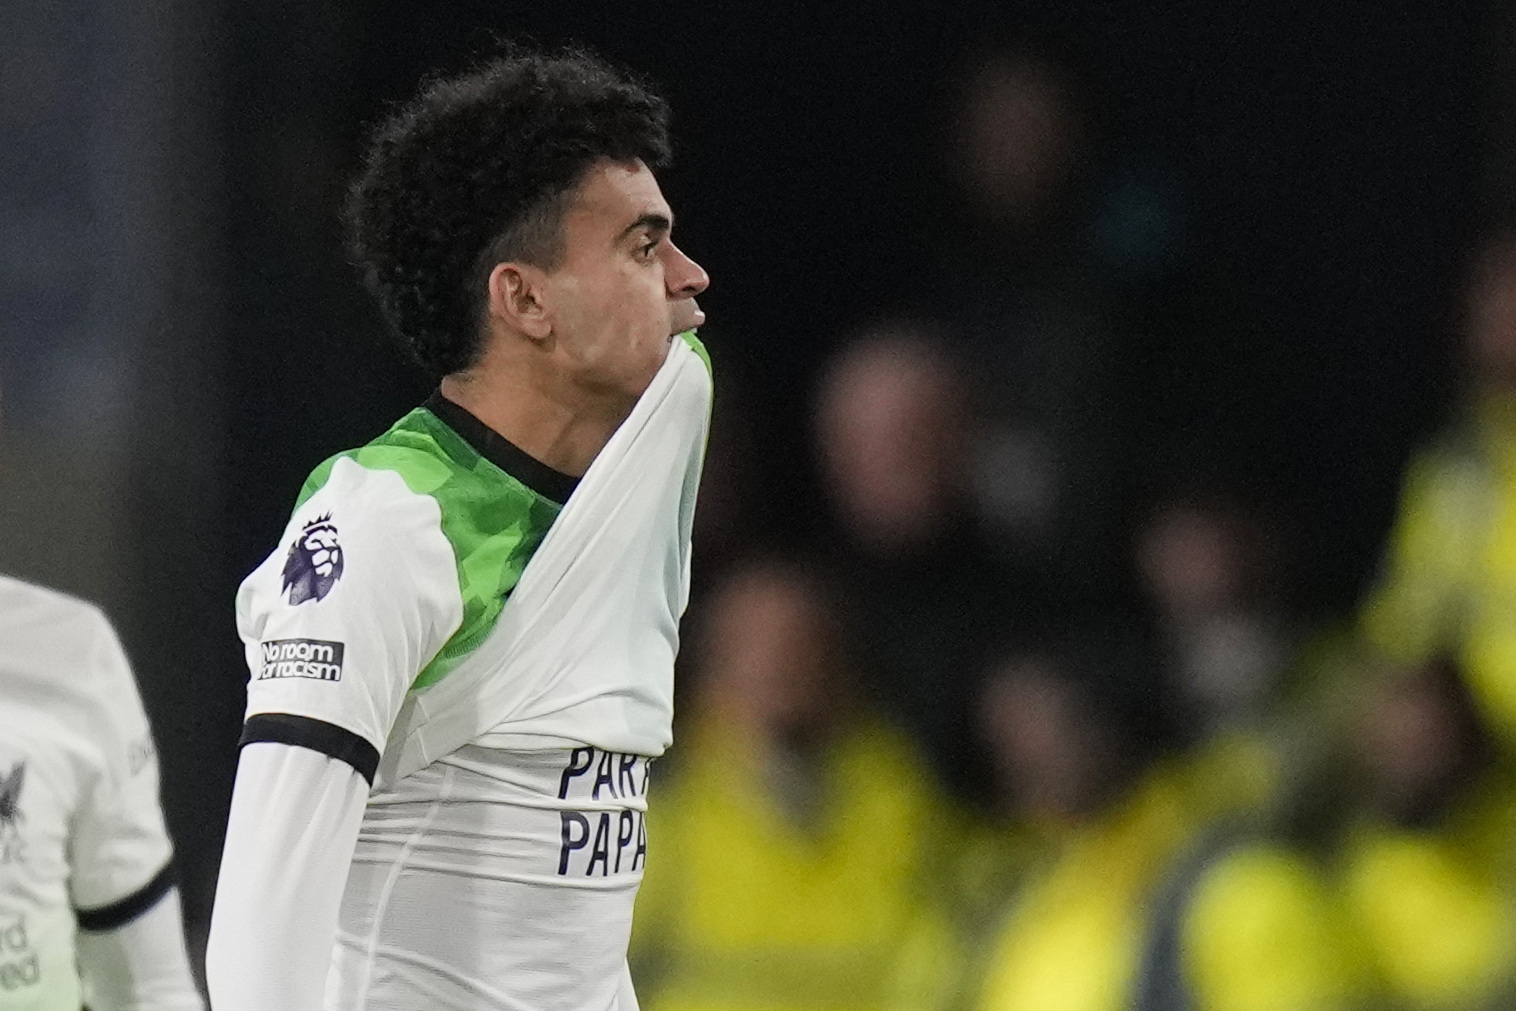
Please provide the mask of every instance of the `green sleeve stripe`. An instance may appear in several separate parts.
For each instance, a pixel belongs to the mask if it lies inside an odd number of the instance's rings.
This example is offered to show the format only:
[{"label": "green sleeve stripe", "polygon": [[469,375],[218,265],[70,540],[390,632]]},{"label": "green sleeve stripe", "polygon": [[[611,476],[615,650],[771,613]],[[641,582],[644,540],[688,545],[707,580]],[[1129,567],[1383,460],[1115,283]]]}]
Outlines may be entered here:
[{"label": "green sleeve stripe", "polygon": [[691,330],[679,335],[686,343],[701,359],[705,365],[707,372],[713,376],[713,366],[707,349],[697,336],[695,331]]}]

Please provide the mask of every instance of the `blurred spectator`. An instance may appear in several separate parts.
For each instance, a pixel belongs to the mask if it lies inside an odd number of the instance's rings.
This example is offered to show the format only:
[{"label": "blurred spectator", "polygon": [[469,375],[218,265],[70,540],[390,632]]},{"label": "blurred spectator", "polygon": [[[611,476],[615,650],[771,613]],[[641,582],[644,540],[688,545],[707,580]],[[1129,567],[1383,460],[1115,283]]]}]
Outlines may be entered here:
[{"label": "blurred spectator", "polygon": [[1085,124],[1074,77],[1055,62],[1031,51],[1002,50],[973,61],[962,87],[956,125],[956,167],[959,183],[989,231],[1031,238],[1059,230],[1060,219],[1071,213],[1070,204],[1085,157]]},{"label": "blurred spectator", "polygon": [[946,784],[964,796],[979,799],[988,794],[988,766],[970,728],[976,671],[989,644],[1036,623],[1036,612],[1054,606],[1047,592],[1025,573],[999,565],[977,532],[965,489],[971,408],[960,368],[931,329],[897,322],[870,330],[840,353],[823,379],[817,413],[820,464],[840,531],[829,548],[842,577],[863,652],[866,689],[888,717],[915,736]]},{"label": "blurred spectator", "polygon": [[937,276],[926,289],[933,313],[945,316],[962,345],[989,413],[973,444],[972,492],[998,551],[1027,560],[1091,594],[1106,594],[1112,585],[1123,470],[1116,442],[1128,420],[1117,408],[1116,340],[1107,320],[1108,292],[1096,275],[1088,227],[1089,135],[1078,83],[1066,67],[1038,53],[1003,49],[974,60],[960,82],[946,152],[959,196],[952,213],[935,225]]},{"label": "blurred spectator", "polygon": [[1516,597],[1516,373],[1516,236],[1503,235],[1487,243],[1477,255],[1464,295],[1464,324],[1468,373],[1466,393],[1458,415],[1415,456],[1406,470],[1397,520],[1387,546],[1381,580],[1364,607],[1363,626],[1368,640],[1391,659],[1402,664],[1423,664],[1442,652],[1456,656],[1479,708],[1505,749],[1516,746],[1516,630],[1511,603]]},{"label": "blurred spectator", "polygon": [[1033,1008],[1043,1011],[1294,1011],[1351,1007],[1359,988],[1348,945],[1327,887],[1309,860],[1278,843],[1202,833],[1176,768],[1161,757],[1167,736],[1161,703],[1124,655],[1133,653],[1106,632],[1089,643],[1014,657],[990,684],[984,714],[1007,797],[1026,817],[1040,820],[1062,836],[1059,855],[1027,884],[990,949],[979,1006],[986,1011]]},{"label": "blurred spectator", "polygon": [[1516,235],[1503,232],[1478,249],[1463,292],[1465,390],[1456,414],[1407,466],[1396,523],[1386,548],[1381,576],[1360,614],[1364,639],[1398,670],[1372,696],[1366,722],[1355,735],[1369,779],[1370,814],[1348,835],[1344,859],[1348,892],[1386,991],[1402,1006],[1437,1009],[1509,1006],[1516,1000],[1512,969],[1516,940],[1516,788],[1508,771],[1516,750],[1516,630],[1510,602],[1516,598],[1516,353]]},{"label": "blurred spectator", "polygon": [[1276,688],[1293,642],[1283,602],[1280,597],[1271,535],[1252,510],[1222,493],[1179,493],[1158,504],[1139,534],[1136,548],[1142,584],[1155,611],[1167,663],[1187,713],[1204,732],[1257,721]]},{"label": "blurred spectator", "polygon": [[1394,1008],[1453,1011],[1511,1006],[1516,958],[1516,879],[1516,810],[1508,780],[1490,762],[1490,750],[1467,691],[1452,666],[1440,658],[1425,664],[1398,670],[1381,681],[1369,696],[1354,736],[1362,779],[1363,812],[1346,836],[1342,856],[1345,892],[1379,983]]},{"label": "blurred spectator", "polygon": [[632,955],[644,1006],[652,1011],[921,1008],[940,999],[952,965],[945,929],[929,911],[942,858],[957,836],[954,818],[906,740],[876,720],[855,695],[835,604],[823,583],[792,563],[768,561],[739,566],[709,602],[696,648],[694,715],[675,753],[678,764],[651,808],[649,838],[653,852],[638,901]]},{"label": "blurred spectator", "polygon": [[863,550],[882,554],[912,550],[941,538],[943,521],[960,520],[965,447],[969,417],[966,393],[958,365],[940,348],[941,342],[928,328],[901,322],[882,325],[864,334],[838,357],[827,376],[819,404],[820,448],[835,505],[841,511],[850,539]]},{"label": "blurred spectator", "polygon": [[1325,870],[1312,853],[1278,839],[1258,835],[1237,837],[1216,835],[1196,846],[1166,872],[1163,885],[1150,904],[1135,992],[1127,1007],[1137,1011],[1348,1011],[1366,1006],[1369,992],[1355,939]]},{"label": "blurred spectator", "polygon": [[1159,500],[1137,532],[1135,550],[1138,579],[1153,615],[1165,682],[1173,692],[1193,749],[1193,798],[1200,810],[1219,817],[1258,809],[1279,791],[1281,747],[1271,736],[1278,732],[1279,704],[1285,674],[1298,643],[1280,588],[1278,536],[1270,530],[1258,511],[1225,492],[1198,489],[1175,492]]},{"label": "blurred spectator", "polygon": [[1103,630],[1076,644],[1055,644],[1051,649],[1013,652],[987,684],[981,719],[994,754],[1000,792],[1007,806],[1057,840],[1057,857],[1026,884],[989,948],[979,1006],[984,1011],[1036,1008],[1045,1011],[1117,1011],[1131,992],[1139,954],[1145,905],[1167,867],[1193,835],[1180,788],[1158,759],[1164,743],[1163,719],[1147,682]]}]

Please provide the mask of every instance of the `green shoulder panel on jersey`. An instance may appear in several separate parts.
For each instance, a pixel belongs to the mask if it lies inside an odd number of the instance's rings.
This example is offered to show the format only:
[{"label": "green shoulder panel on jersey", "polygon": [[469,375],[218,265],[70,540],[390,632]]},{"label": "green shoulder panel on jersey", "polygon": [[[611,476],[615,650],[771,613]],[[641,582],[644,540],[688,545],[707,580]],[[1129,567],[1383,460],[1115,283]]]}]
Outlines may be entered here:
[{"label": "green shoulder panel on jersey", "polygon": [[563,506],[531,489],[487,459],[427,409],[416,408],[368,445],[333,456],[316,468],[301,490],[296,509],[326,484],[337,459],[347,458],[368,469],[393,471],[416,493],[434,498],[440,507],[442,531],[453,547],[464,614],[459,629],[420,673],[412,686],[420,689],[441,679],[482,642],[494,626],[509,594]]}]

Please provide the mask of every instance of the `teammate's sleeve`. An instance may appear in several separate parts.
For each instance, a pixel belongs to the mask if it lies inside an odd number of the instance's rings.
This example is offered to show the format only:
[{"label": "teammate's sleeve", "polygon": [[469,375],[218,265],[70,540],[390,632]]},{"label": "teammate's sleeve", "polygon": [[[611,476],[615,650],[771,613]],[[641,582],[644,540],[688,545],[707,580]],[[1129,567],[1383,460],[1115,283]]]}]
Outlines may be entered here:
[{"label": "teammate's sleeve", "polygon": [[184,940],[181,909],[176,889],[143,913],[117,929],[101,932],[80,932],[77,948],[86,1005],[94,1011],[203,1011],[205,1005],[192,980]]},{"label": "teammate's sleeve", "polygon": [[218,884],[206,959],[207,981],[215,1011],[320,1011],[341,900],[368,792],[368,783],[348,763],[299,746],[257,742],[242,749]]},{"label": "teammate's sleeve", "polygon": [[140,1007],[191,1008],[200,1007],[181,930],[169,841],[160,806],[157,762],[149,725],[124,654],[109,624],[100,615],[92,633],[87,676],[92,702],[89,731],[98,748],[99,764],[71,825],[69,842],[70,892],[80,932],[79,966],[92,1006],[102,1011]]}]

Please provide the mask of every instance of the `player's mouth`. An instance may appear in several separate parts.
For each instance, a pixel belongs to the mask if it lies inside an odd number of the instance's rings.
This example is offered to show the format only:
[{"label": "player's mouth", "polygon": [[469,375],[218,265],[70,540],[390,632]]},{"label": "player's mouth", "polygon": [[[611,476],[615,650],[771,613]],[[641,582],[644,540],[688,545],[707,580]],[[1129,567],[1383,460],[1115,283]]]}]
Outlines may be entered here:
[{"label": "player's mouth", "polygon": [[673,303],[670,320],[671,336],[698,328],[705,322],[706,317],[693,298],[679,300]]}]

